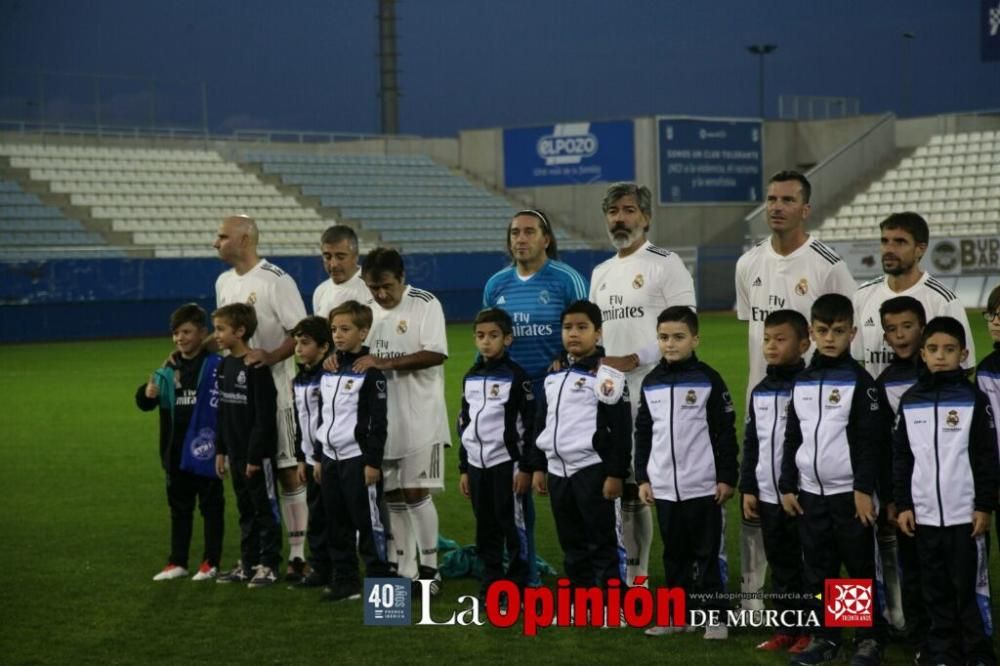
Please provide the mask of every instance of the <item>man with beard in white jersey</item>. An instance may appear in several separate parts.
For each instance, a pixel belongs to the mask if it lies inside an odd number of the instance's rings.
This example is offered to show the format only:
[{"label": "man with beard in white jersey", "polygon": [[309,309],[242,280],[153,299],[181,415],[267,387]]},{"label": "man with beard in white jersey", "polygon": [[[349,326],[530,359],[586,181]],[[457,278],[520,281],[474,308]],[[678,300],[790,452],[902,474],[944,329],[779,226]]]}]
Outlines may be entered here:
[{"label": "man with beard in white jersey", "polygon": [[321,252],[324,269],[331,278],[317,286],[313,293],[312,302],[313,314],[325,318],[332,309],[351,299],[371,307],[372,297],[362,278],[358,263],[359,247],[357,235],[351,227],[344,225],[335,225],[326,229],[321,238]]},{"label": "man with beard in white jersey", "polygon": [[305,485],[298,478],[294,439],[295,428],[291,384],[295,371],[293,356],[295,340],[288,334],[307,313],[294,278],[258,255],[259,230],[255,221],[246,215],[234,215],[224,219],[218,230],[214,245],[219,257],[232,267],[217,278],[215,287],[217,308],[237,302],[253,305],[259,325],[250,342],[251,350],[244,361],[249,365],[263,364],[270,367],[277,393],[277,447],[276,468],[281,490],[281,511],[288,535],[290,550],[286,580],[293,582],[301,580],[305,572],[304,542],[308,521],[308,510]]},{"label": "man with beard in white jersey", "polygon": [[[603,364],[625,373],[626,382],[633,395],[637,395],[643,379],[661,359],[656,332],[656,320],[661,311],[672,306],[696,306],[693,280],[679,255],[653,245],[647,240],[652,214],[652,196],[648,187],[620,181],[609,186],[602,202],[609,237],[618,254],[595,267],[592,273],[589,300],[601,307],[603,342],[606,353]],[[635,470],[631,470],[624,487],[622,507],[623,539],[627,557],[626,584],[648,577],[649,554],[653,533],[651,510],[639,499]],[[634,422],[639,402],[636,397],[630,403]]]},{"label": "man with beard in white jersey", "polygon": [[[749,322],[748,341],[750,371],[746,391],[746,404],[750,405],[750,393],[766,376],[766,363],[762,353],[765,320],[770,312],[785,309],[797,311],[809,320],[812,304],[821,294],[838,293],[850,298],[857,286],[844,261],[830,248],[807,234],[806,225],[810,212],[811,183],[799,172],[787,170],[775,174],[768,182],[766,203],[767,221],[771,234],[741,256],[737,263],[735,274],[738,319]],[[741,535],[741,591],[748,594],[760,592],[765,582],[767,564],[759,521],[743,518]],[[747,597],[741,604],[746,610],[763,610],[763,601]],[[803,359],[808,363],[812,352],[812,348]]]},{"label": "man with beard in white jersey", "polygon": [[[395,249],[375,248],[365,258],[362,275],[374,301],[374,320],[367,339],[370,354],[355,361],[352,367],[358,374],[373,366],[385,373],[388,395],[388,429],[382,471],[390,528],[389,557],[396,565],[398,575],[428,581],[431,596],[438,596],[442,586],[437,557],[438,515],[430,494],[444,488],[444,447],[450,445],[444,390],[444,363],[448,356],[444,314],[440,301],[431,293],[406,284],[403,259]],[[416,588],[414,594],[422,594],[422,588]]]},{"label": "man with beard in white jersey", "polygon": [[884,339],[879,310],[883,302],[898,296],[912,296],[924,306],[927,321],[939,316],[950,316],[962,323],[968,343],[969,353],[961,367],[968,369],[975,365],[975,353],[973,339],[965,310],[955,293],[948,289],[937,279],[920,269],[919,263],[928,248],[929,232],[927,222],[916,212],[893,213],[880,223],[880,250],[882,267],[885,274],[862,285],[857,289],[852,298],[855,310],[855,323],[859,330],[852,345],[852,356],[876,378],[892,361],[894,354]]}]

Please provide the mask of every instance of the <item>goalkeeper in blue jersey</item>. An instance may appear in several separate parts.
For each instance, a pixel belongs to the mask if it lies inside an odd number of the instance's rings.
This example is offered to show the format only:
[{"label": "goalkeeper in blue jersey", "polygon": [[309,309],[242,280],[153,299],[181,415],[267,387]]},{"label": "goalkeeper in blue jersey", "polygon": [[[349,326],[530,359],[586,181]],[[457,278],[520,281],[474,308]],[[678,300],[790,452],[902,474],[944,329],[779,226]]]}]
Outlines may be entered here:
[{"label": "goalkeeper in blue jersey", "polygon": [[[588,282],[575,269],[558,260],[557,244],[549,219],[542,210],[526,209],[515,213],[507,230],[506,247],[512,259],[511,265],[494,274],[486,283],[483,296],[483,308],[501,308],[509,314],[513,322],[513,343],[509,350],[510,358],[525,370],[532,381],[536,396],[541,391],[548,366],[563,352],[560,325],[561,314],[570,303],[588,298]],[[526,499],[525,517],[528,539],[529,585],[540,585],[535,558],[534,529],[535,516],[534,505],[529,493]]]}]

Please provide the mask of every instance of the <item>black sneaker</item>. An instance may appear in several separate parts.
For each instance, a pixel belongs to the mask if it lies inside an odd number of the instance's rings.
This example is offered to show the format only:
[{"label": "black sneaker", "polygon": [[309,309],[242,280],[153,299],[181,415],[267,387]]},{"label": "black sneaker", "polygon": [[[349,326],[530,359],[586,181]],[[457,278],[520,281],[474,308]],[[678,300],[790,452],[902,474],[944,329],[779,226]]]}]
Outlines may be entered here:
[{"label": "black sneaker", "polygon": [[418,578],[412,582],[412,595],[417,598],[422,598],[423,588],[420,582],[422,580],[430,580],[430,596],[435,597],[439,596],[443,588],[443,582],[438,570],[431,567],[420,565]]},{"label": "black sneaker", "polygon": [[254,570],[246,570],[239,561],[233,569],[216,577],[216,583],[220,584],[237,583],[245,583],[251,580]]},{"label": "black sneaker", "polygon": [[839,651],[839,644],[824,638],[813,637],[807,647],[801,652],[795,655],[790,659],[789,663],[793,665],[806,665],[821,664],[831,662],[837,659]]},{"label": "black sneaker", "polygon": [[333,602],[348,600],[356,600],[361,598],[361,588],[358,580],[340,580],[332,582],[334,583],[323,591],[322,600]]},{"label": "black sneaker", "polygon": [[323,587],[327,586],[330,581],[329,576],[323,575],[312,569],[293,586],[297,588],[310,588],[308,589]]},{"label": "black sneaker", "polygon": [[297,583],[305,577],[308,567],[307,563],[302,558],[295,558],[288,562],[285,577],[286,582],[293,583]]},{"label": "black sneaker", "polygon": [[879,642],[873,639],[865,639],[858,643],[855,653],[850,662],[850,666],[876,666],[881,663],[882,657],[882,647]]}]

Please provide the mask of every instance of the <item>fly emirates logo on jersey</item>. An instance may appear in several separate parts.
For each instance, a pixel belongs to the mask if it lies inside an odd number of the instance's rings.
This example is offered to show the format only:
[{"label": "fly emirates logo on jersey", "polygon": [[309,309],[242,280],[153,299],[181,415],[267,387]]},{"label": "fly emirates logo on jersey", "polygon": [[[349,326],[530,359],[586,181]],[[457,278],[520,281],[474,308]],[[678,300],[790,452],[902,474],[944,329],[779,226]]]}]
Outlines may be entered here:
[{"label": "fly emirates logo on jersey", "polygon": [[626,305],[624,296],[616,294],[610,294],[609,299],[610,307],[601,311],[603,321],[605,322],[623,319],[640,319],[644,317],[644,308],[640,305]]},{"label": "fly emirates logo on jersey", "polygon": [[550,336],[554,332],[551,323],[532,323],[530,313],[524,312],[512,312],[512,319],[514,326],[513,334],[515,338],[521,337]]}]

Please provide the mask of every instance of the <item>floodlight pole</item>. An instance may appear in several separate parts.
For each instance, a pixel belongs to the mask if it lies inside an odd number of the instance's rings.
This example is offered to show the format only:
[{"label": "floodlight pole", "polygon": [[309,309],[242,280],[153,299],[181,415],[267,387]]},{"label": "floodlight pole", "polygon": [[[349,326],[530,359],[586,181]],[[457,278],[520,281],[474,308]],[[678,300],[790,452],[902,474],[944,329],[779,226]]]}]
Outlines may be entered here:
[{"label": "floodlight pole", "polygon": [[771,44],[754,44],[745,48],[752,54],[758,56],[759,64],[758,93],[759,91],[759,117],[764,120],[765,114],[765,87],[764,64],[764,57],[776,50],[777,45]]},{"label": "floodlight pole", "polygon": [[399,96],[396,31],[396,15],[395,0],[378,0],[379,46],[380,79],[381,133],[386,134],[397,134],[399,130],[399,123],[398,100]]}]

